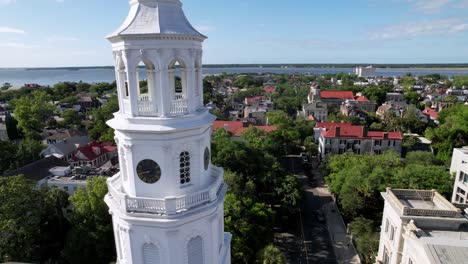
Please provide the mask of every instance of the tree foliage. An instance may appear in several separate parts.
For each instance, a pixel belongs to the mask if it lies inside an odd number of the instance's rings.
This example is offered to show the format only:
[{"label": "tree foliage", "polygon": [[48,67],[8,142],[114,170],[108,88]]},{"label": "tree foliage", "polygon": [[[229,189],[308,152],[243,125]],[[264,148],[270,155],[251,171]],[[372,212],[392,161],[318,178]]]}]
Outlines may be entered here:
[{"label": "tree foliage", "polygon": [[50,100],[50,96],[46,93],[42,91],[34,91],[31,96],[27,96],[21,97],[10,102],[10,105],[14,107],[14,111],[13,111],[15,118],[18,122],[18,128],[20,128],[26,137],[31,138],[37,137],[37,136],[42,130],[44,126],[44,122],[52,115],[54,108],[53,104],[49,104]]},{"label": "tree foliage", "polygon": [[64,253],[65,258],[70,264],[79,263],[88,263],[92,264],[109,263],[115,260],[116,253],[114,248],[115,246],[112,228],[112,219],[108,212],[108,208],[104,201],[104,197],[107,193],[106,178],[92,178],[87,181],[87,190],[82,189],[78,189],[74,195],[69,198],[74,207],[71,217],[71,229],[67,237]]},{"label": "tree foliage", "polygon": [[468,145],[468,105],[459,104],[444,110],[439,113],[439,126],[435,128],[428,128],[425,134],[433,143],[432,147],[433,147],[437,157],[442,160],[447,164],[450,162],[452,154],[454,148],[459,148]]},{"label": "tree foliage", "polygon": [[93,109],[92,114],[94,123],[88,129],[89,138],[103,142],[108,141],[114,141],[114,130],[105,123],[109,120],[113,118],[113,114],[119,111],[119,107],[117,97],[113,96],[106,105],[99,109]]}]

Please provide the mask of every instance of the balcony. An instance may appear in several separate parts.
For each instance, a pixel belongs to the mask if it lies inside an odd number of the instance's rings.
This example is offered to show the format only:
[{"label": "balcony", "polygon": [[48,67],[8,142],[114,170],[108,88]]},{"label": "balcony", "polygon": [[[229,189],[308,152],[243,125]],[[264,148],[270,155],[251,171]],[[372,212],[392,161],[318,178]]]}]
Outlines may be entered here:
[{"label": "balcony", "polygon": [[185,212],[185,211],[207,204],[216,200],[225,186],[222,175],[223,175],[223,169],[212,166],[211,173],[212,183],[207,188],[192,194],[175,197],[170,197],[162,199],[140,198],[132,197],[122,192],[122,190],[120,174],[118,174],[108,180],[108,184],[109,194],[119,207],[121,209],[129,213],[146,213],[164,215],[173,215]]}]

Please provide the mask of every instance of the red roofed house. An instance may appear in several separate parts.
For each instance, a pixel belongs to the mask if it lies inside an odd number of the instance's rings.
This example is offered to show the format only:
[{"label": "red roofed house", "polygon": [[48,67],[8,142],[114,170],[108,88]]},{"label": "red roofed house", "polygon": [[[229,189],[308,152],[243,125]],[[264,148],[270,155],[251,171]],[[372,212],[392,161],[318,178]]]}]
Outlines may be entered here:
[{"label": "red roofed house", "polygon": [[102,143],[93,142],[85,146],[79,148],[73,153],[73,157],[70,159],[70,163],[74,166],[89,166],[95,168],[97,168],[109,161],[113,157],[117,154],[117,147],[113,146],[110,142]]},{"label": "red roofed house", "polygon": [[366,97],[362,96],[356,96],[354,100],[347,100],[341,105],[340,110],[343,115],[348,116],[359,116],[359,118],[362,114],[361,111],[370,112],[375,112],[377,107],[376,103],[369,100]]},{"label": "red roofed house", "polygon": [[331,106],[335,108],[340,108],[340,107],[344,101],[348,100],[352,100],[356,99],[352,91],[322,91],[321,90],[320,95],[321,100],[329,106]]},{"label": "red roofed house", "polygon": [[[252,125],[245,121],[214,121],[213,124],[213,130],[222,129],[224,129],[232,133],[232,138],[236,139],[240,138],[241,134],[251,126]],[[269,132],[277,130],[277,126],[255,126],[255,127],[263,130],[268,133]]]},{"label": "red roofed house", "polygon": [[401,133],[397,132],[390,132],[368,131],[368,128],[363,126],[356,126],[348,124],[332,123],[317,123],[316,128],[322,128],[322,130],[319,141],[319,152],[322,158],[330,154],[342,154],[350,152],[357,154],[381,154],[388,150],[393,150],[401,154],[403,137]]},{"label": "red roofed house", "polygon": [[276,88],[274,87],[270,87],[272,86],[263,88],[264,92],[269,93],[276,93]]},{"label": "red roofed house", "polygon": [[431,120],[435,121],[438,120],[439,116],[438,112],[436,110],[429,107],[426,107],[423,112],[423,114],[429,116]]}]

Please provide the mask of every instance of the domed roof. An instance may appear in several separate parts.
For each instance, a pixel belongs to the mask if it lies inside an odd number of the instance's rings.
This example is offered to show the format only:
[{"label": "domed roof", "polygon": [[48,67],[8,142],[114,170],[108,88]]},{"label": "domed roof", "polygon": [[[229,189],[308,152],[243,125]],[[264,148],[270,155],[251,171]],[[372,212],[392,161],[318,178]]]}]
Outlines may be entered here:
[{"label": "domed roof", "polygon": [[176,35],[191,36],[203,39],[207,38],[197,31],[190,23],[187,19],[182,9],[182,3],[178,0],[132,0],[129,14],[124,22],[117,31],[108,36],[108,39],[121,36],[157,34],[166,35]]}]

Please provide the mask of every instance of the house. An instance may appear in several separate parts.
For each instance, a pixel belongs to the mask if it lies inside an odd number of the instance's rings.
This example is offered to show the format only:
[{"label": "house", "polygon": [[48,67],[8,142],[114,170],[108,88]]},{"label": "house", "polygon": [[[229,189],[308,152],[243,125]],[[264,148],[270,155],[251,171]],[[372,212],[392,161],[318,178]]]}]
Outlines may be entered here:
[{"label": "house", "polygon": [[41,155],[45,157],[54,156],[63,160],[68,161],[72,158],[73,154],[79,147],[87,145],[89,142],[88,136],[75,135],[69,139],[65,139],[53,144],[48,144],[48,147],[41,152]]},{"label": "house", "polygon": [[318,85],[312,85],[311,90],[308,96],[308,103],[303,105],[303,110],[302,112],[304,117],[307,118],[312,119],[319,122],[323,121],[327,118],[328,114],[328,105],[324,102],[322,100],[320,95],[321,93],[320,89]]},{"label": "house", "polygon": [[378,253],[375,263],[396,264],[404,263],[419,264],[456,264],[467,263],[468,257],[468,219],[465,213],[453,205],[435,190],[404,190],[387,188],[386,192],[380,193],[385,200],[382,220]]},{"label": "house", "polygon": [[353,116],[364,117],[367,115],[363,112],[375,112],[378,105],[374,102],[372,102],[365,97],[363,96],[356,96],[354,100],[347,100],[341,105],[340,110],[343,115],[348,116]]},{"label": "house", "polygon": [[450,172],[452,174],[455,176],[455,180],[452,198],[452,203],[461,205],[468,208],[468,145],[467,147],[454,149],[451,163]]},{"label": "house", "polygon": [[402,117],[405,110],[406,110],[407,106],[406,102],[401,102],[391,101],[383,104],[377,109],[376,114],[378,117],[383,118],[389,113],[394,113],[396,117]]},{"label": "house", "polygon": [[[342,154],[346,153],[365,154],[381,154],[389,149],[401,154],[403,137],[401,133],[397,132],[390,132],[368,131],[368,128],[363,126],[344,125],[327,125],[327,127],[321,134],[319,140],[319,151],[321,159],[330,154]],[[317,126],[321,124],[318,122]]]},{"label": "house", "polygon": [[61,142],[65,140],[69,140],[74,137],[82,137],[87,136],[87,134],[77,129],[59,129],[57,130],[50,130],[46,131],[42,138],[44,138],[43,143],[48,145],[53,144],[55,144]]},{"label": "house", "polygon": [[79,166],[88,166],[93,168],[97,168],[109,161],[117,154],[117,147],[113,146],[110,142],[102,143],[93,142],[85,146],[79,147],[73,154],[69,162],[74,166],[78,167]]},{"label": "house", "polygon": [[343,102],[347,100],[353,100],[355,99],[354,95],[352,91],[321,91],[320,94],[320,100],[328,105],[328,107],[339,109]]},{"label": "house", "polygon": [[77,98],[77,102],[81,107],[84,111],[88,111],[94,108],[99,108],[101,105],[101,103],[96,99],[89,96],[83,95],[79,95]]},{"label": "house", "polygon": [[69,166],[68,162],[52,156],[37,161],[11,172],[4,175],[4,176],[8,176],[23,175],[25,177],[38,183],[39,187],[47,184],[47,178],[52,175],[50,170],[57,167],[67,167]]},{"label": "house", "polygon": [[268,87],[264,87],[263,89],[265,93],[269,93],[271,94],[276,93],[276,88],[273,86],[266,86]]},{"label": "house", "polygon": [[439,115],[437,111],[436,110],[429,107],[426,107],[423,111],[422,113],[430,118],[430,120],[435,121],[433,122],[438,122]]},{"label": "house", "polygon": [[[242,133],[246,130],[251,126],[252,126],[249,122],[245,121],[214,121],[213,124],[213,130],[224,129],[229,132],[232,133],[232,138],[235,139],[239,139]],[[272,131],[278,130],[276,126],[253,126],[255,127],[263,130],[268,133]]]}]

